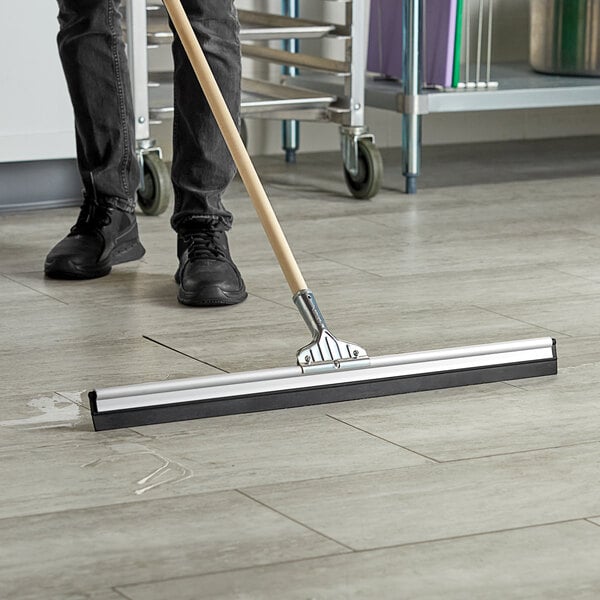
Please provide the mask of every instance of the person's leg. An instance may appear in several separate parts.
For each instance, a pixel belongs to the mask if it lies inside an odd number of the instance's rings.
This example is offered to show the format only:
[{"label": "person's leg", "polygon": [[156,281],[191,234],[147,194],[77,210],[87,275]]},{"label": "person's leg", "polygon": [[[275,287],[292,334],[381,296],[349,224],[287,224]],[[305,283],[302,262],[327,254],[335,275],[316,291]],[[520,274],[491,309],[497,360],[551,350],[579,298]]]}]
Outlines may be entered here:
[{"label": "person's leg", "polygon": [[139,168],[135,154],[135,140],[131,92],[121,24],[121,0],[58,0],[60,28],[57,39],[60,56],[74,111],[78,165],[83,185],[84,201],[79,219],[67,237],[53,248],[46,259],[45,270],[47,276],[61,278],[90,278],[107,275],[112,265],[140,258],[145,252],[139,241],[134,211],[136,191],[139,181]]},{"label": "person's leg", "polygon": [[[178,236],[178,253],[180,264],[176,277],[180,286],[177,298],[184,304],[199,305],[235,304],[244,300],[247,295],[243,281],[229,254],[226,233],[232,226],[233,216],[223,205],[221,196],[235,175],[235,166],[180,41],[175,32],[175,40],[173,44],[175,105],[173,132],[173,154],[172,177],[175,194],[175,206],[171,223]],[[239,24],[232,0],[183,0],[182,3],[235,121],[239,123],[241,87],[241,60],[239,40]]]}]

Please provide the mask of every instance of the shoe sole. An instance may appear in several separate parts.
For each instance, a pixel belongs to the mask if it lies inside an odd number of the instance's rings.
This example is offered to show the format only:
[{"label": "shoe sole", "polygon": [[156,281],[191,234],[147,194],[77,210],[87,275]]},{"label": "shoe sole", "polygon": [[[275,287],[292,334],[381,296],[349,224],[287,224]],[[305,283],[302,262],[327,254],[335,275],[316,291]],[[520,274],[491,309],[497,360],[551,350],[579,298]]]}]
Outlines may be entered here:
[{"label": "shoe sole", "polygon": [[83,269],[66,258],[58,258],[54,261],[45,263],[45,275],[50,278],[56,279],[73,280],[83,280],[99,278],[108,275],[111,271],[112,266],[140,259],[145,255],[145,249],[139,240],[135,240],[126,242],[114,248],[110,255],[93,269],[87,268]]},{"label": "shoe sole", "polygon": [[178,301],[183,305],[201,307],[234,305],[243,302],[247,297],[248,293],[244,290],[239,292],[231,293],[225,292],[216,286],[202,291],[202,293],[196,292],[192,294],[179,289],[177,296]]}]

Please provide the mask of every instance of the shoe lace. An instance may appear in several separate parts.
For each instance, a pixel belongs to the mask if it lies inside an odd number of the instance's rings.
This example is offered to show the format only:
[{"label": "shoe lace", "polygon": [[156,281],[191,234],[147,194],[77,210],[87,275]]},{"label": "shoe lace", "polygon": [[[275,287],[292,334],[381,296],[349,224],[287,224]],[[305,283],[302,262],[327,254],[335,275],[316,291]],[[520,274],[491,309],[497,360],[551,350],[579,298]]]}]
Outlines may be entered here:
[{"label": "shoe lace", "polygon": [[226,252],[223,246],[218,240],[218,232],[211,230],[205,230],[184,235],[184,239],[188,252],[188,258],[192,261],[202,259],[227,258]]},{"label": "shoe lace", "polygon": [[103,206],[99,204],[95,201],[86,199],[81,208],[77,221],[70,231],[71,235],[92,233],[110,224],[112,219],[110,212],[109,207]]}]

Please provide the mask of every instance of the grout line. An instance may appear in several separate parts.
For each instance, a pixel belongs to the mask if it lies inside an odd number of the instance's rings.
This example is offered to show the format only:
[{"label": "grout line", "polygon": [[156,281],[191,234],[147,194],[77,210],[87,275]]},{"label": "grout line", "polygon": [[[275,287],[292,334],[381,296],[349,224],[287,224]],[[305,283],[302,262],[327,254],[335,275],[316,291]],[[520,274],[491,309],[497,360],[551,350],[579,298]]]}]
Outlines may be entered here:
[{"label": "grout line", "polygon": [[600,439],[598,440],[591,440],[584,442],[579,442],[555,446],[533,448],[529,449],[485,455],[452,459],[438,461],[441,464],[446,464],[462,462],[499,457],[530,453],[535,452],[541,452],[549,450],[554,450],[577,447],[587,445],[598,444],[600,443]]},{"label": "grout line", "polygon": [[249,296],[254,296],[252,297],[258,298],[262,300],[276,305],[280,307],[286,308],[286,309],[295,311],[296,309],[295,307],[288,304],[284,304],[280,302],[267,298],[253,292],[249,292]]},{"label": "grout line", "polygon": [[597,527],[600,527],[600,523],[598,523],[590,519],[596,518],[600,518],[598,517],[588,517],[583,520]]},{"label": "grout line", "polygon": [[505,382],[500,382],[512,388],[524,391],[526,391],[529,389],[507,381],[503,381]]},{"label": "grout line", "polygon": [[[364,220],[370,223],[397,231],[398,227],[395,225],[390,225],[386,223],[382,223],[369,217],[368,215],[367,215],[360,217]],[[388,213],[377,213],[380,214],[394,214],[390,212]]]},{"label": "grout line", "polygon": [[86,407],[83,401],[76,401],[70,398],[65,395],[65,392],[54,391],[53,393],[65,399],[65,401],[72,403],[83,408],[89,408],[87,407]]},{"label": "grout line", "polygon": [[117,594],[126,600],[131,600],[131,597],[122,592],[119,588],[121,586],[116,586],[118,587],[110,587],[111,591]]},{"label": "grout line", "polygon": [[[151,585],[157,583],[186,580],[201,577],[219,575],[235,572],[243,572],[255,569],[260,569],[290,565],[301,563],[313,560],[322,560],[331,557],[336,557],[345,556],[351,554],[350,552],[334,552],[329,554],[310,556],[303,558],[291,559],[280,561],[243,566],[226,569],[204,572],[194,575],[189,575],[164,578],[157,580],[150,580],[118,586],[119,589],[138,586],[139,585]],[[131,600],[128,596],[126,600]]]},{"label": "grout line", "polygon": [[375,438],[390,444],[422,457],[430,461],[439,464],[443,462],[436,459],[428,456],[417,451],[392,441],[382,437],[375,434],[343,420],[328,414],[326,416],[336,421],[368,435]]},{"label": "grout line", "polygon": [[356,551],[353,548],[303,523],[278,510],[266,503],[259,500],[238,488],[233,490],[250,500],[291,521],[304,528],[352,552]]},{"label": "grout line", "polygon": [[483,310],[487,312],[513,320],[517,322],[541,329],[550,333],[562,335],[568,338],[573,338],[573,335],[558,331],[547,328],[534,323],[529,322],[503,313],[498,312],[488,308],[474,304],[472,306],[478,309]]},{"label": "grout line", "polygon": [[386,277],[374,272],[359,268],[354,265],[352,265],[335,260],[333,258],[317,253],[305,251],[306,253],[310,255],[330,262],[337,265],[352,269],[356,271],[383,279]]},{"label": "grout line", "polygon": [[[600,284],[600,281],[572,273],[570,273],[561,269],[554,267],[547,267],[550,268],[550,269],[562,274],[581,279],[585,281],[591,282],[593,283]],[[583,297],[591,295],[598,295],[596,294],[580,294],[580,296],[584,296]]]},{"label": "grout line", "polygon": [[533,529],[583,521],[588,521],[589,518],[576,518],[559,521],[550,522],[503,529],[480,532],[456,536],[411,542],[393,545],[353,550],[352,552],[342,552],[281,561],[263,564],[258,564],[229,569],[212,571],[191,575],[127,584],[118,588],[133,587],[139,585],[150,585],[154,583],[161,583],[167,581],[179,581],[236,572],[245,572],[256,569],[267,569],[273,567],[279,567],[287,565],[300,565],[307,562],[354,555],[364,555],[372,553],[434,543],[441,543],[451,541],[511,532],[529,529]]},{"label": "grout line", "polygon": [[8,275],[3,273],[2,276],[16,284],[31,290],[43,296],[54,300],[62,304],[69,306],[69,303],[37,289],[13,278]]},{"label": "grout line", "polygon": [[[20,519],[47,517],[59,515],[67,515],[77,513],[89,513],[90,511],[111,509],[115,510],[121,507],[131,507],[135,505],[145,505],[157,502],[172,501],[182,497],[174,494],[155,497],[139,497],[135,498],[121,499],[115,502],[106,501],[103,503],[93,504],[89,504],[67,508],[61,508],[39,512],[27,512],[20,514],[15,514],[4,516],[0,516],[0,525],[5,521]],[[234,488],[224,488],[206,491],[194,492],[185,495],[186,498],[192,498],[223,494],[238,491]],[[111,439],[106,442],[119,444],[122,440],[126,442],[129,440]],[[50,444],[43,446],[38,446],[37,449],[47,448],[51,448],[55,446]],[[134,455],[138,452],[132,451],[120,456]],[[25,446],[15,446],[20,452]],[[123,431],[129,431],[128,427],[120,430]],[[60,444],[61,447],[68,444]]]},{"label": "grout line", "polygon": [[358,549],[353,552],[359,554],[369,552],[416,546],[431,543],[438,543],[491,535],[538,528],[570,523],[574,523],[587,520],[585,517],[579,517],[577,518],[567,519],[563,520],[511,527],[495,530],[491,530],[453,536],[396,544],[385,546],[378,546],[370,548]]},{"label": "grout line", "polygon": [[229,371],[208,362],[200,359],[184,352],[176,349],[164,343],[158,341],[146,335],[142,335],[142,338],[179,354],[186,357],[213,368],[218,370],[224,373],[229,373]]}]

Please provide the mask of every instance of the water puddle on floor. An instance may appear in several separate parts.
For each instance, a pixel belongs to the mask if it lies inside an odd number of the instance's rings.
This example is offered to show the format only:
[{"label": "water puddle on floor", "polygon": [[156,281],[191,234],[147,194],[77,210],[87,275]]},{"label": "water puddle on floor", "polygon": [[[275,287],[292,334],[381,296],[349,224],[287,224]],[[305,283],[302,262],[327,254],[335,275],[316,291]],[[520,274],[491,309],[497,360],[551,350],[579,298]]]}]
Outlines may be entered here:
[{"label": "water puddle on floor", "polygon": [[[139,496],[159,487],[174,485],[193,477],[192,471],[176,461],[164,456],[157,451],[143,444],[130,442],[108,443],[109,456],[99,458],[81,465],[82,469],[115,464],[114,471],[118,474],[122,472],[119,464],[129,463],[125,471],[131,473],[131,466],[144,465],[139,469],[141,477],[133,482],[133,493]],[[59,393],[32,399],[26,402],[26,407],[36,414],[26,417],[0,421],[0,428],[8,428],[16,430],[73,429],[89,421],[87,409]],[[105,440],[100,436],[97,441],[104,446],[102,452],[106,451]],[[79,393],[70,393],[69,396],[78,397]]]},{"label": "water puddle on floor", "polygon": [[[141,495],[161,485],[178,483],[192,477],[192,471],[184,467],[180,464],[164,457],[156,453],[151,453],[163,463],[154,471],[145,477],[135,482],[140,486],[145,486],[135,490],[135,495]],[[165,478],[161,480],[165,476]]]},{"label": "water puddle on floor", "polygon": [[69,401],[65,398],[56,394],[51,396],[45,396],[29,400],[25,405],[38,413],[25,418],[4,420],[0,421],[0,427],[5,427],[23,429],[73,428],[81,421],[82,407]]},{"label": "water puddle on floor", "polygon": [[139,496],[153,489],[163,486],[171,486],[193,477],[193,472],[179,463],[164,456],[156,451],[141,444],[126,443],[124,444],[112,444],[110,448],[118,454],[103,458],[97,459],[88,463],[81,465],[82,468],[93,468],[108,463],[115,463],[134,460],[139,457],[146,458],[150,456],[154,459],[156,467],[143,477],[135,481],[136,488],[133,493]]}]

